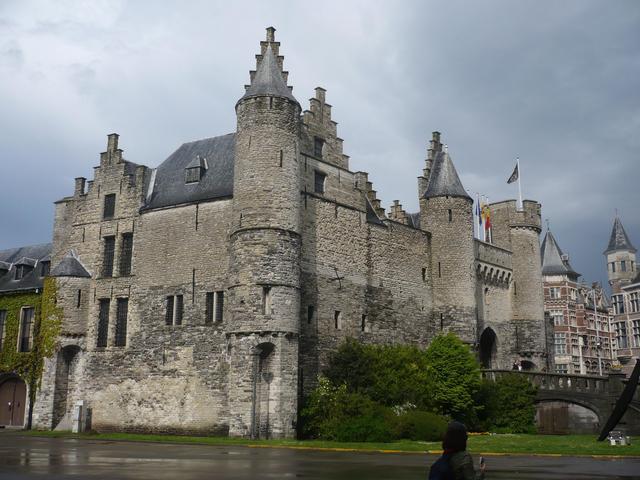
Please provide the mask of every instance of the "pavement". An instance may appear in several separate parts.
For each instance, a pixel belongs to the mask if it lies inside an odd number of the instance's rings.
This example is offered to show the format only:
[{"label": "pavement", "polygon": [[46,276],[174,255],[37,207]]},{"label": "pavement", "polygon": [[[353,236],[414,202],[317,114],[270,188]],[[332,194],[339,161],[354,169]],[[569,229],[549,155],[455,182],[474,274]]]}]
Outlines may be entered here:
[{"label": "pavement", "polygon": [[[222,479],[239,480],[300,478],[305,479],[359,480],[393,479],[397,480],[426,479],[429,465],[435,461],[436,455],[320,451],[279,448],[264,448],[147,443],[61,438],[39,438],[13,432],[2,432],[0,436],[0,480],[25,479],[149,479],[156,480],[195,479]],[[602,459],[590,457],[519,456],[492,456],[487,458],[486,479],[578,479],[628,479],[640,480],[640,458]]]}]

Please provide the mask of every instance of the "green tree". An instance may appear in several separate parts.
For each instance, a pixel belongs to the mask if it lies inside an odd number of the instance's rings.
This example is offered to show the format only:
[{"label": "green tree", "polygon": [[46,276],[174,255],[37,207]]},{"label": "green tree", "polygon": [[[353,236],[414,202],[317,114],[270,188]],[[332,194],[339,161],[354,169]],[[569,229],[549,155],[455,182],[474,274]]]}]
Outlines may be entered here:
[{"label": "green tree", "polygon": [[433,399],[439,413],[469,423],[473,423],[476,417],[477,409],[474,399],[480,386],[480,367],[471,349],[453,334],[449,334],[438,336],[431,342],[425,353],[425,357],[433,372]]},{"label": "green tree", "polygon": [[431,391],[433,387],[432,370],[428,363],[424,352],[416,347],[403,345],[364,345],[352,339],[348,339],[332,356],[324,375],[335,385],[346,385],[347,391],[360,393],[385,406],[395,406],[409,404],[420,409],[428,410],[434,408]]},{"label": "green tree", "polygon": [[486,430],[493,430],[503,433],[535,433],[535,404],[536,388],[522,375],[512,373],[500,377],[495,382],[487,380],[483,381],[478,400],[484,407],[481,417],[480,426]]}]

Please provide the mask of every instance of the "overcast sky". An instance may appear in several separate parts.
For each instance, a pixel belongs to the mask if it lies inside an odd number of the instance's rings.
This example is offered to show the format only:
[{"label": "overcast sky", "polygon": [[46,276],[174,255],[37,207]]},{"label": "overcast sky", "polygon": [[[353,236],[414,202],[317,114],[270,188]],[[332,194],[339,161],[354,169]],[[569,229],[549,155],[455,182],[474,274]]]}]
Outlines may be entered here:
[{"label": "overcast sky", "polygon": [[316,86],[324,87],[353,169],[368,171],[385,208],[398,198],[409,212],[418,210],[416,177],[421,173],[431,130],[440,130],[465,187],[474,196],[477,191],[494,200],[517,197],[517,188],[505,183],[519,155],[524,196],[541,202],[556,238],[587,281],[606,279],[604,256],[616,207],[633,242],[640,248],[639,182],[640,138],[640,2],[634,0],[602,1],[347,1],[299,2],[68,0],[47,1],[1,0],[0,11],[0,248],[51,241],[54,201],[73,192],[74,176],[91,176],[109,132],[118,132],[127,160],[155,167],[183,142],[235,131],[235,102],[241,96],[266,26],[274,25],[297,100],[306,108]]}]

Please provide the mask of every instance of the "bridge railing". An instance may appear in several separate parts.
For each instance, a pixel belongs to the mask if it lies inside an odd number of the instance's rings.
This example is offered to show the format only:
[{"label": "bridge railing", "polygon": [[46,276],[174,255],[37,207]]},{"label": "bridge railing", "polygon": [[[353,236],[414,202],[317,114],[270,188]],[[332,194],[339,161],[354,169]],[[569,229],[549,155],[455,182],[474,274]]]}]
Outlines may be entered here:
[{"label": "bridge railing", "polygon": [[494,381],[504,375],[511,374],[524,375],[536,386],[541,390],[564,390],[574,392],[597,394],[606,392],[608,387],[608,377],[585,375],[574,375],[550,373],[531,371],[499,370],[482,370],[483,377]]}]

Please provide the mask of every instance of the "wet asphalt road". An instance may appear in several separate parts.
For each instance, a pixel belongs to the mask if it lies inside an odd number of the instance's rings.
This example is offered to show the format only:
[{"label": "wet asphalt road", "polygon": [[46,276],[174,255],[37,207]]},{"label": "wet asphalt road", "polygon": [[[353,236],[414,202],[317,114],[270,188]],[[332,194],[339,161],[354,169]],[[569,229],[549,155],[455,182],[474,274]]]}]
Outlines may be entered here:
[{"label": "wet asphalt road", "polygon": [[[0,433],[0,479],[82,479],[86,478],[175,480],[180,479],[285,479],[289,478],[345,480],[371,479],[386,479],[403,480],[427,478],[427,467],[437,458],[432,455],[334,452],[269,448],[223,447],[140,443],[28,437],[17,433]],[[491,456],[487,458],[487,479],[640,479],[640,459],[623,459],[609,460],[588,458],[560,457]]]}]

